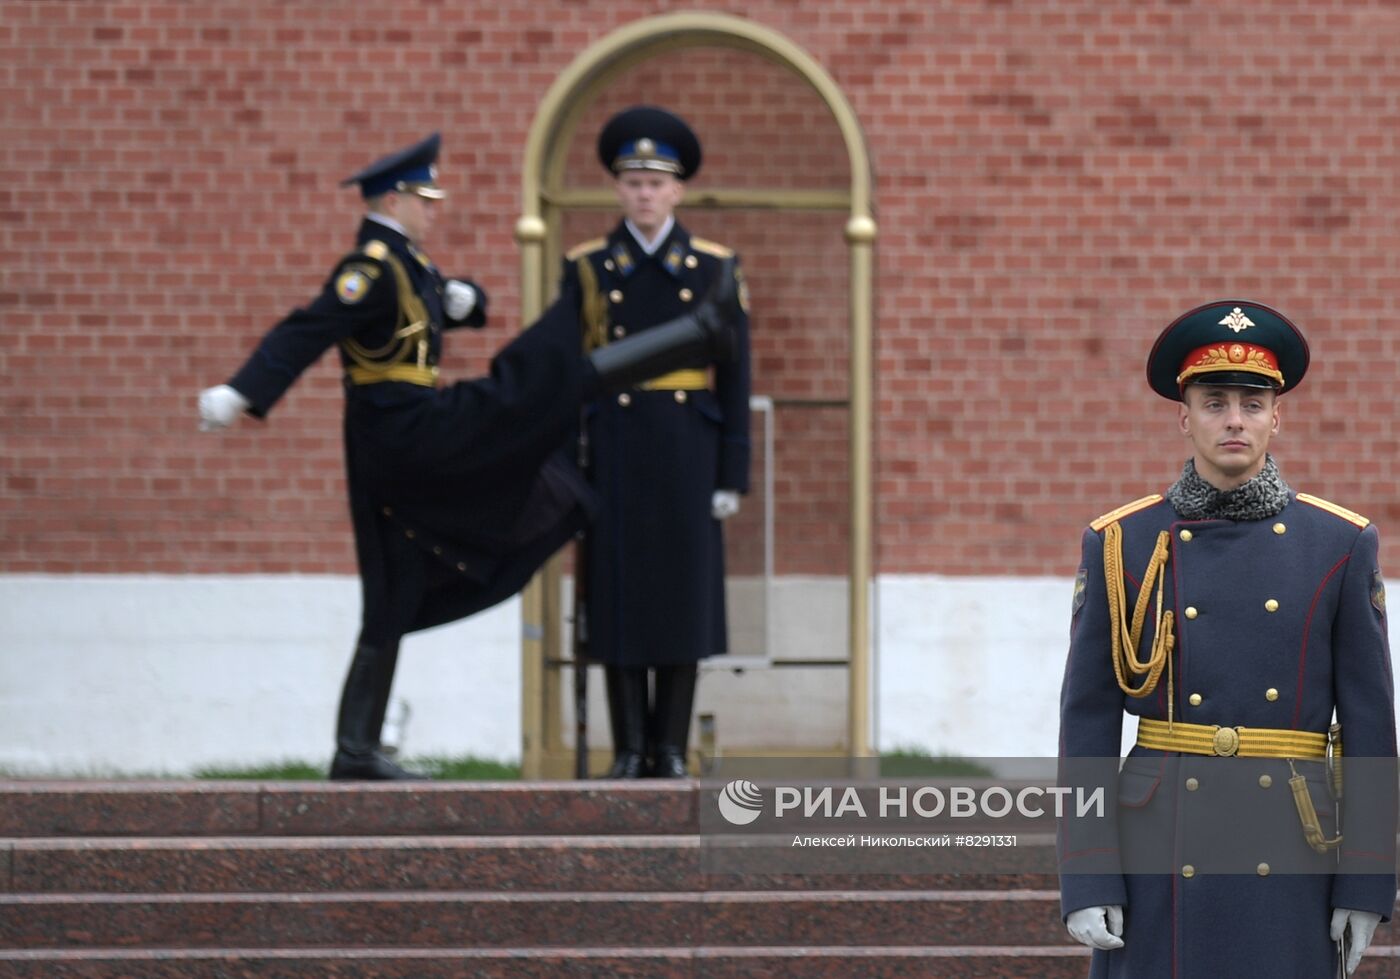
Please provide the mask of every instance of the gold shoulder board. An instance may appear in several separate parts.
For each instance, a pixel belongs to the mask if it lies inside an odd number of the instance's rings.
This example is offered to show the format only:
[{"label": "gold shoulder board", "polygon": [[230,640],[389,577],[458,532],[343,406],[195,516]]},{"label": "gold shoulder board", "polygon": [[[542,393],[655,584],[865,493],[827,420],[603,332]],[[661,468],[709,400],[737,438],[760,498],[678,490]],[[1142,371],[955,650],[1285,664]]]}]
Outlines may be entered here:
[{"label": "gold shoulder board", "polygon": [[1363,529],[1369,525],[1369,519],[1355,512],[1323,499],[1304,493],[1296,493],[1296,499],[1300,502],[1307,503],[1350,522]]},{"label": "gold shoulder board", "polygon": [[734,254],[733,250],[725,246],[709,240],[693,236],[690,240],[690,245],[693,250],[722,259],[731,258]]},{"label": "gold shoulder board", "polygon": [[599,250],[606,246],[606,238],[600,237],[582,243],[572,248],[566,254],[566,260],[573,261],[583,256]]},{"label": "gold shoulder board", "polygon": [[384,242],[377,240],[371,240],[364,245],[362,249],[363,254],[372,259],[382,261],[389,255],[389,248]]},{"label": "gold shoulder board", "polygon": [[1126,504],[1102,515],[1092,522],[1090,526],[1096,532],[1101,531],[1110,524],[1138,511],[1160,502],[1163,498],[1161,494],[1152,494]]}]

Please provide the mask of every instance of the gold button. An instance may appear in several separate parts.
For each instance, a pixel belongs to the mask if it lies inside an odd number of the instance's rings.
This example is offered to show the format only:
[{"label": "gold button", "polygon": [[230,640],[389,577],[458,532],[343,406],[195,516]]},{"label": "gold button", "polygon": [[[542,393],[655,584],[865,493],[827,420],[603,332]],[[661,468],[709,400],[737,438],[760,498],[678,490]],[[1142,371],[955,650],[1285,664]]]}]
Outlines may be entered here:
[{"label": "gold button", "polygon": [[432,550],[435,555],[442,555],[442,548],[439,546],[434,546]]},{"label": "gold button", "polygon": [[614,325],[612,332],[614,337],[619,338],[626,336],[626,330],[624,326],[620,325]]},{"label": "gold button", "polygon": [[697,268],[699,263],[698,258],[692,254],[685,257],[684,262],[685,268],[693,269]]},{"label": "gold button", "polygon": [[1265,697],[1267,701],[1272,702],[1277,701],[1279,696],[1279,691],[1275,688],[1268,688],[1265,693]]},{"label": "gold button", "polygon": [[632,399],[629,394],[624,392],[618,395],[617,402],[619,406],[626,407],[630,405]]},{"label": "gold button", "polygon": [[1270,875],[1270,867],[1268,863],[1262,862],[1257,866],[1257,874],[1262,877]]},{"label": "gold button", "polygon": [[1270,788],[1272,784],[1272,779],[1270,775],[1266,774],[1262,774],[1258,780],[1260,787],[1266,789]]},{"label": "gold button", "polygon": [[1283,535],[1286,531],[1286,525],[1280,522],[1273,525],[1273,532],[1278,535]]},{"label": "gold button", "polygon": [[676,390],[674,394],[675,401],[680,404],[686,404],[688,397],[687,392],[683,390]]},{"label": "gold button", "polygon": [[466,565],[462,562],[458,562],[456,567],[459,572],[464,572],[466,569]]},{"label": "gold button", "polygon": [[1187,791],[1196,791],[1199,787],[1199,782],[1197,778],[1191,777],[1186,780],[1185,784]]},{"label": "gold button", "polygon": [[409,529],[405,531],[406,538],[413,539],[416,537],[416,533],[413,529]]},{"label": "gold button", "polygon": [[1179,537],[1184,542],[1188,542],[1192,540],[1193,536],[1192,532],[1188,529],[1184,529],[1180,531]]},{"label": "gold button", "polygon": [[1189,698],[1189,703],[1193,706],[1198,706],[1202,703],[1203,697],[1198,693],[1192,693]]},{"label": "gold button", "polygon": [[621,290],[614,289],[609,294],[610,301],[614,303],[620,303],[623,299],[623,294]]},{"label": "gold button", "polygon": [[1270,613],[1278,611],[1279,606],[1278,600],[1270,599],[1265,602],[1265,609]]},{"label": "gold button", "polygon": [[1185,618],[1192,620],[1197,619],[1198,611],[1195,607],[1191,606],[1185,609]]},{"label": "gold button", "polygon": [[1188,864],[1183,866],[1181,873],[1184,878],[1192,878],[1195,874],[1195,869],[1192,865]]},{"label": "gold button", "polygon": [[392,516],[393,512],[392,508],[388,506],[385,506],[382,511],[385,516]]},{"label": "gold button", "polygon": [[682,288],[679,292],[679,298],[684,302],[690,302],[693,297],[693,292],[688,288]]},{"label": "gold button", "polygon": [[605,270],[611,271],[615,269],[614,263],[611,259],[607,259],[603,262]]}]

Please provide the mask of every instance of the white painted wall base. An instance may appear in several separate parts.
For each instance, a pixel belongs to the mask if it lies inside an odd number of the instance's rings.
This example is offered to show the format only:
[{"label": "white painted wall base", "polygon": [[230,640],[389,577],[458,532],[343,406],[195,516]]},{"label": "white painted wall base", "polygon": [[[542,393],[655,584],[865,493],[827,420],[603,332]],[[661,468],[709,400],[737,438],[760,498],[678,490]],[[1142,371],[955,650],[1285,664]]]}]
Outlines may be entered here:
[{"label": "white painted wall base", "polygon": [[[359,623],[358,581],[351,576],[13,576],[0,576],[0,771],[40,775],[184,774],[212,765],[246,766],[291,759],[321,763],[329,759],[338,694]],[[1069,578],[959,578],[881,575],[874,586],[877,744],[885,750],[902,747],[974,757],[1052,756],[1056,751],[1058,690],[1066,651],[1071,582]],[[412,706],[402,748],[410,756],[470,754],[504,760],[519,759],[520,606],[513,600],[472,619],[408,638],[401,656],[394,698]],[[846,672],[842,667],[708,672],[701,682],[700,709],[732,710],[720,723],[721,742],[769,744],[804,738],[828,745],[844,731]],[[775,583],[773,610],[779,655],[821,658],[844,642],[844,582],[831,578],[791,578]],[[606,743],[605,710],[598,696],[591,730],[599,745]],[[783,696],[754,695],[774,683]]]},{"label": "white painted wall base", "polygon": [[1057,754],[1059,689],[1067,652],[1072,579],[1040,578],[945,577],[945,576],[883,576],[877,580],[875,606],[877,618],[876,722],[882,749],[911,747],[965,757],[1052,757]]},{"label": "white painted wall base", "polygon": [[[38,774],[182,774],[211,765],[245,766],[287,760],[329,762],[339,693],[359,626],[359,581],[351,576],[112,576],[0,576],[0,770]],[[519,602],[514,599],[469,620],[408,637],[402,648],[394,695],[412,705],[404,747],[414,755],[458,755],[470,752],[486,758],[519,759]]]}]

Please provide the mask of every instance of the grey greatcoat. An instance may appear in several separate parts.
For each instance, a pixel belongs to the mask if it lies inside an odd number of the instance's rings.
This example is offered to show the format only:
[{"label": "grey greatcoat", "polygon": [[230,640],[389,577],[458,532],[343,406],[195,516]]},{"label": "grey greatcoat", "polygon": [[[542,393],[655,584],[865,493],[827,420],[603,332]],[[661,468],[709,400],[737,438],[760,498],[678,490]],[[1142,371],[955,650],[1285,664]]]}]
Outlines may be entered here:
[{"label": "grey greatcoat", "polygon": [[[1325,734],[1336,713],[1348,762],[1341,847],[1321,856],[1306,846],[1288,782],[1292,772],[1283,758],[1211,757],[1134,746],[1116,786],[1117,810],[1107,822],[1071,821],[1060,827],[1062,913],[1099,905],[1124,905],[1124,949],[1094,952],[1090,976],[1141,979],[1326,979],[1334,974],[1337,953],[1327,931],[1333,907],[1372,911],[1389,918],[1396,898],[1394,780],[1363,775],[1361,759],[1395,759],[1393,689],[1376,529],[1363,518],[1315,498],[1291,494],[1281,512],[1260,520],[1186,520],[1161,496],[1146,498],[1100,519],[1085,532],[1061,702],[1062,759],[1118,758],[1124,713],[1165,721],[1170,688],[1176,722]],[[1144,699],[1124,695],[1112,669],[1104,559],[1104,528],[1115,520],[1121,528],[1126,607],[1131,610],[1160,531],[1170,533],[1162,606],[1176,617],[1172,672]],[[1339,831],[1320,761],[1299,762],[1326,836]],[[1147,660],[1150,622],[1137,656]]]}]

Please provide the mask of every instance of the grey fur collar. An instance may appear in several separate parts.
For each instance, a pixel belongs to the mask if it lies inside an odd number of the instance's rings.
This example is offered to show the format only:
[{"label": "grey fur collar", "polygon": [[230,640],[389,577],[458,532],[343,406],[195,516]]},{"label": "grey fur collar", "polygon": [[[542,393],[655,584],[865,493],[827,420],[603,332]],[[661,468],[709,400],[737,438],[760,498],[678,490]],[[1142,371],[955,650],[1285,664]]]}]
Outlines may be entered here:
[{"label": "grey fur collar", "polygon": [[1291,499],[1291,490],[1283,479],[1272,456],[1266,456],[1265,466],[1255,477],[1233,490],[1222,492],[1210,484],[1197,473],[1193,459],[1186,460],[1181,477],[1165,492],[1166,499],[1182,517],[1192,520],[1225,519],[1234,520],[1262,520],[1280,513]]}]

